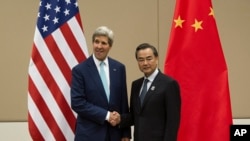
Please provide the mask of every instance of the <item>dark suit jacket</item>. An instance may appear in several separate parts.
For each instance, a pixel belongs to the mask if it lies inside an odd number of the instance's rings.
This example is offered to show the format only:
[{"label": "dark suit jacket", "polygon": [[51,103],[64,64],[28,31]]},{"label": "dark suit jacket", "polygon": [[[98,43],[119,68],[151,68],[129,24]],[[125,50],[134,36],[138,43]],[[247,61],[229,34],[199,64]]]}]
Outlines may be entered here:
[{"label": "dark suit jacket", "polygon": [[77,113],[77,120],[75,134],[75,141],[104,141],[107,133],[111,136],[111,141],[120,141],[122,137],[130,137],[130,128],[120,129],[116,126],[117,127],[112,127],[105,119],[107,111],[116,111],[120,113],[120,114],[129,112],[128,111],[127,86],[126,85],[126,73],[124,65],[108,57],[109,64],[110,78],[110,101],[108,102],[102,82],[92,56],[91,55],[88,59],[73,68],[72,73],[71,96],[71,106],[73,110]]},{"label": "dark suit jacket", "polygon": [[131,94],[130,105],[130,114],[122,115],[120,126],[125,127],[130,125],[134,125],[134,141],[177,141],[177,134],[179,126],[180,118],[180,109],[181,103],[179,86],[177,82],[171,78],[159,72],[158,74],[152,83],[144,99],[143,105],[141,107],[139,96],[140,90],[143,83],[144,78],[141,78],[132,82]]}]

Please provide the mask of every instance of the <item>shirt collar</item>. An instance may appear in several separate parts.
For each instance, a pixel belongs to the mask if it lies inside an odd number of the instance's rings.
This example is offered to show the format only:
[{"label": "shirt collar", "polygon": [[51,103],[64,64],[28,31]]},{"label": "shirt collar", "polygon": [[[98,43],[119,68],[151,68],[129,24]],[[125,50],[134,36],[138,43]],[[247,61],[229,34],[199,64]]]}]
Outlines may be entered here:
[{"label": "shirt collar", "polygon": [[99,67],[101,62],[104,62],[105,66],[108,66],[108,57],[107,57],[102,61],[98,60],[93,53],[93,59],[97,67]]},{"label": "shirt collar", "polygon": [[144,77],[144,79],[148,79],[150,82],[154,82],[153,81],[157,75],[159,71],[158,69],[154,69],[156,70],[148,77]]}]

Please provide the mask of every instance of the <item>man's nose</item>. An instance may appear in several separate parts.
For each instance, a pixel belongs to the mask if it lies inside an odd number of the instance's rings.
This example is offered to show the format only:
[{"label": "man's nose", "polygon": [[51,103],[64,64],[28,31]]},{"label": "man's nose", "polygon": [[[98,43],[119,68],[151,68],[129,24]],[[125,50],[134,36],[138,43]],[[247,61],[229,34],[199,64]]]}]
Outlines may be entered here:
[{"label": "man's nose", "polygon": [[97,43],[96,45],[99,49],[100,47],[101,49],[102,45],[101,43]]},{"label": "man's nose", "polygon": [[149,64],[148,63],[148,60],[146,59],[144,60],[143,60],[142,64],[145,65]]}]

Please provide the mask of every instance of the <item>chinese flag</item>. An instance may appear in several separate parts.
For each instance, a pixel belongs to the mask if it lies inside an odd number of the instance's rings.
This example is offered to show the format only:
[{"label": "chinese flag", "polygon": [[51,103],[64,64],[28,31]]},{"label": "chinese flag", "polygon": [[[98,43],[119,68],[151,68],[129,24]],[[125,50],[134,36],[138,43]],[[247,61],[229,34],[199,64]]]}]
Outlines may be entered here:
[{"label": "chinese flag", "polygon": [[178,141],[229,141],[230,130],[230,126],[232,123],[232,116],[230,100],[230,96],[228,82],[228,72],[219,37],[217,29],[211,0],[177,0],[169,43],[165,61],[164,72],[177,80],[180,84],[182,105],[181,110],[181,120],[178,135]]}]

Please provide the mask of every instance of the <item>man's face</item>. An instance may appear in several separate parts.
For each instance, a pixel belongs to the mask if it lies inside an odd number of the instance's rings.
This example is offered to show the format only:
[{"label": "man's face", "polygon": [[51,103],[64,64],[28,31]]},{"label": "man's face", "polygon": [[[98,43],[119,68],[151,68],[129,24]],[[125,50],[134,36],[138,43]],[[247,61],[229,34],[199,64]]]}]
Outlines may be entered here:
[{"label": "man's face", "polygon": [[139,68],[144,74],[147,77],[151,75],[155,70],[157,68],[158,62],[158,57],[155,57],[153,53],[152,49],[148,48],[140,50],[137,53],[137,60]]},{"label": "man's face", "polygon": [[106,58],[111,47],[108,42],[108,37],[104,36],[96,36],[93,42],[93,52],[95,56],[98,60],[102,61]]}]

